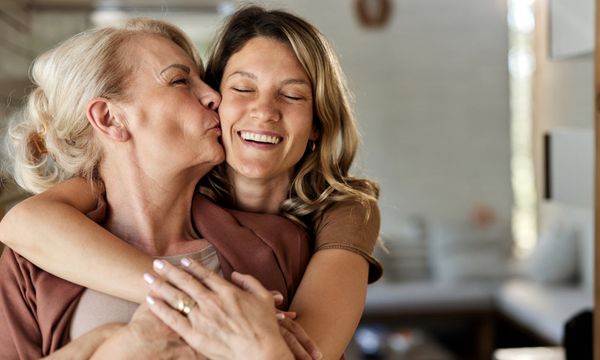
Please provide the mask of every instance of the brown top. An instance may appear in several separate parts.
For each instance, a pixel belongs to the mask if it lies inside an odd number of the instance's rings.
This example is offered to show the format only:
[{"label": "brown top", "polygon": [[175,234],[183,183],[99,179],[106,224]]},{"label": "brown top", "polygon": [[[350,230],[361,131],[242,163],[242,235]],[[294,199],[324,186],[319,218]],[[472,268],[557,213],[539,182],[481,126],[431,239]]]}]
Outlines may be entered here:
[{"label": "brown top", "polygon": [[252,275],[261,281],[262,285],[269,290],[278,290],[284,295],[284,301],[279,308],[283,310],[288,308],[303,275],[311,255],[310,251],[312,247],[307,234],[302,228],[281,216],[268,214],[254,213],[222,208],[200,195],[201,201],[194,201],[191,213],[200,215],[195,222],[197,232],[214,246],[219,256],[219,260],[224,277],[229,281],[233,271]]},{"label": "brown top", "polygon": [[[285,299],[282,309],[286,309],[301,279],[310,256],[310,246],[307,235],[299,227],[282,217],[223,209],[201,196],[195,196],[192,206],[194,222],[199,231],[217,250],[224,277],[229,279],[233,270],[253,275],[269,289],[281,291]],[[68,341],[69,325],[74,311],[84,288],[56,277],[40,269],[10,249],[6,249],[0,259],[0,359],[33,359],[48,355],[59,348]]]},{"label": "brown top", "polygon": [[315,252],[327,249],[342,249],[354,252],[362,256],[369,264],[369,284],[377,281],[382,275],[383,269],[379,261],[372,256],[373,250],[379,236],[380,224],[380,214],[377,202],[369,202],[369,207],[357,202],[342,202],[333,206],[325,212],[321,220],[317,224],[315,231],[316,236],[315,245]]},{"label": "brown top", "polygon": [[7,247],[0,258],[0,359],[12,360],[17,359],[36,359],[47,355],[61,347],[67,340],[70,319],[76,307],[78,299],[84,288],[54,276],[41,270]]},{"label": "brown top", "polygon": [[[122,299],[94,290],[88,288],[83,291],[75,311],[72,317],[69,333],[70,340],[76,339],[89,331],[107,323],[129,323],[139,304]],[[184,257],[194,260],[202,265],[209,270],[221,275],[220,266],[217,253],[212,245],[206,243],[205,247],[198,251],[190,253],[172,256],[158,257],[176,266],[180,266],[180,260]]]}]

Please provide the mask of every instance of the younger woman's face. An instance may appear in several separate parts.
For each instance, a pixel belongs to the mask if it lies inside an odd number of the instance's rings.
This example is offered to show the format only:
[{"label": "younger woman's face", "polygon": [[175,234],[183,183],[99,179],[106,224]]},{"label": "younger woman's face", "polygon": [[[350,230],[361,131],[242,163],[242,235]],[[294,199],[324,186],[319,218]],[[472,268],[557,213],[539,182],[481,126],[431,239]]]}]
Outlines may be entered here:
[{"label": "younger woman's face", "polygon": [[313,107],[312,88],[309,79],[293,51],[285,44],[275,39],[264,37],[257,37],[250,40],[237,52],[231,56],[225,68],[220,88],[222,100],[219,110],[222,130],[222,139],[231,176],[240,176],[260,180],[284,180],[289,182],[294,168],[305,152],[309,139],[315,139],[317,135],[313,125]]}]

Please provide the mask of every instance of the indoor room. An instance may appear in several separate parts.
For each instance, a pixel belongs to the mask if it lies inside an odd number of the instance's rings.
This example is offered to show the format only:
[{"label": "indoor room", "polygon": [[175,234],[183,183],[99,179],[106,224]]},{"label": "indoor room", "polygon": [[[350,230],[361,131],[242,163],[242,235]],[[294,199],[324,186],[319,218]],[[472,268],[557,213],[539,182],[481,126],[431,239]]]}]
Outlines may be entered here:
[{"label": "indoor room", "polygon": [[[592,309],[594,304],[595,228],[596,119],[598,92],[595,26],[597,0],[365,0],[337,1],[264,0],[256,3],[269,9],[283,9],[306,20],[322,33],[336,53],[345,78],[360,138],[350,174],[377,182],[380,229],[369,266],[378,261],[384,274],[367,286],[364,308],[344,354],[348,360],[371,359],[435,360],[470,359],[592,359]],[[0,119],[3,130],[1,209],[2,215],[31,195],[14,182],[6,134],[10,122],[24,105],[26,96],[34,87],[30,79],[31,63],[41,54],[74,35],[92,28],[122,23],[140,15],[176,24],[188,35],[206,65],[218,31],[229,16],[248,1],[231,0],[0,0]],[[310,138],[306,157],[318,149],[321,140]],[[309,244],[317,240],[309,226]],[[348,216],[348,230],[354,224]],[[340,275],[348,269],[334,269]]]}]

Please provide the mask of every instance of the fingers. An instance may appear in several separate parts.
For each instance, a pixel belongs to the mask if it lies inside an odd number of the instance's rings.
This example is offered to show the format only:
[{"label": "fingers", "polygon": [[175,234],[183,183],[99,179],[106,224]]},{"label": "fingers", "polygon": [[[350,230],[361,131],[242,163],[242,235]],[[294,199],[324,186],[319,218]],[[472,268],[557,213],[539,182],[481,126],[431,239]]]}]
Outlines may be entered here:
[{"label": "fingers", "polygon": [[231,283],[215,273],[209,270],[197,262],[184,257],[180,262],[186,272],[192,275],[207,288],[211,290],[222,298],[227,298],[231,296],[232,290],[234,293],[237,288],[231,284]]},{"label": "fingers", "polygon": [[[210,292],[199,279],[187,272],[178,268],[163,260],[154,260],[153,265],[155,271],[165,278],[170,283],[174,285],[171,286],[163,281],[150,282],[145,273],[144,278],[150,285],[151,289],[162,296],[167,294],[167,297],[163,297],[172,305],[181,299],[181,296],[188,297],[181,292],[189,294],[193,299],[197,301],[203,297],[210,296]],[[205,269],[209,274],[211,272]],[[210,275],[204,275],[207,277]]]},{"label": "fingers", "polygon": [[[228,317],[238,315],[242,310],[237,304],[238,293],[243,293],[240,289],[196,262],[183,257],[181,262],[184,267],[181,269],[163,260],[155,260],[153,264],[155,270],[161,277],[151,280],[146,273],[144,277],[153,293],[159,296],[167,303],[177,310],[184,310],[189,319],[198,319],[198,310],[192,310],[200,307],[202,313],[211,314],[216,317],[226,318],[225,313],[229,313]],[[186,307],[182,300],[191,299],[196,303]]]},{"label": "fingers", "polygon": [[149,295],[145,298],[151,311],[161,320],[174,331],[180,335],[189,343],[191,339],[186,338],[193,333],[193,329],[190,323],[180,312],[175,310],[170,306],[160,299]]},{"label": "fingers", "polygon": [[307,351],[298,341],[294,335],[288,330],[286,328],[280,327],[280,332],[286,343],[288,347],[293,354],[295,359],[312,360],[311,355]]},{"label": "fingers", "polygon": [[265,289],[259,281],[253,277],[249,275],[239,273],[234,271],[231,276],[232,281],[239,286],[244,290],[254,294],[264,299],[270,299],[272,295],[267,289]]},{"label": "fingers", "polygon": [[294,320],[297,316],[297,313],[292,311],[278,311],[276,315],[279,320],[282,320],[286,318]]},{"label": "fingers", "polygon": [[279,323],[280,327],[286,330],[292,334],[296,340],[305,350],[314,359],[321,359],[322,355],[317,346],[308,335],[300,325],[296,322],[288,318],[279,319]]},{"label": "fingers", "polygon": [[153,293],[159,296],[171,306],[171,307],[176,308],[180,302],[184,299],[188,299],[189,297],[187,294],[176,288],[167,282],[160,278],[155,278],[152,274],[146,273],[144,275],[144,280],[148,285]]},{"label": "fingers", "polygon": [[216,274],[203,266],[197,262],[184,257],[179,261],[183,267],[185,271],[192,275],[198,280],[208,285],[208,283],[219,283],[223,280],[220,276],[215,276]]},{"label": "fingers", "polygon": [[[204,267],[199,263],[186,258],[182,258],[181,262],[185,271],[193,276],[208,288],[219,294],[228,293],[232,291],[232,284]],[[191,288],[195,288],[193,281],[183,275],[184,272],[169,264],[163,261],[155,260],[155,268],[158,272],[165,275],[170,282],[191,294],[183,284],[188,284]],[[263,287],[261,283],[253,277],[249,275],[245,275],[234,271],[231,276],[232,282],[239,286],[244,290],[257,295],[264,299],[272,297],[271,293]],[[279,301],[283,302],[283,296],[277,291],[278,295],[274,296],[275,301]],[[165,264],[164,269],[156,269],[158,262]]]},{"label": "fingers", "polygon": [[282,304],[284,300],[284,298],[282,294],[278,291],[274,290],[272,290],[270,291],[273,297],[275,307],[276,306],[278,306]]}]

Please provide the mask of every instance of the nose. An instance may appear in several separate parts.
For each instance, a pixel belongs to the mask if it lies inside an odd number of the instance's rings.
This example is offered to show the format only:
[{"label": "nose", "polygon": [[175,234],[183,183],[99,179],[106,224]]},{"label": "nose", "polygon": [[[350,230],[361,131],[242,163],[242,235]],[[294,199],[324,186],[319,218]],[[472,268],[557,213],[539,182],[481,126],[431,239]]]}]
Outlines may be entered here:
[{"label": "nose", "polygon": [[196,92],[199,99],[202,104],[207,108],[211,110],[216,111],[220,104],[221,100],[221,96],[218,92],[202,81],[200,83]]},{"label": "nose", "polygon": [[250,114],[252,118],[254,118],[266,121],[279,121],[281,117],[281,113],[277,103],[277,99],[272,98],[268,96],[263,96],[255,101]]}]

